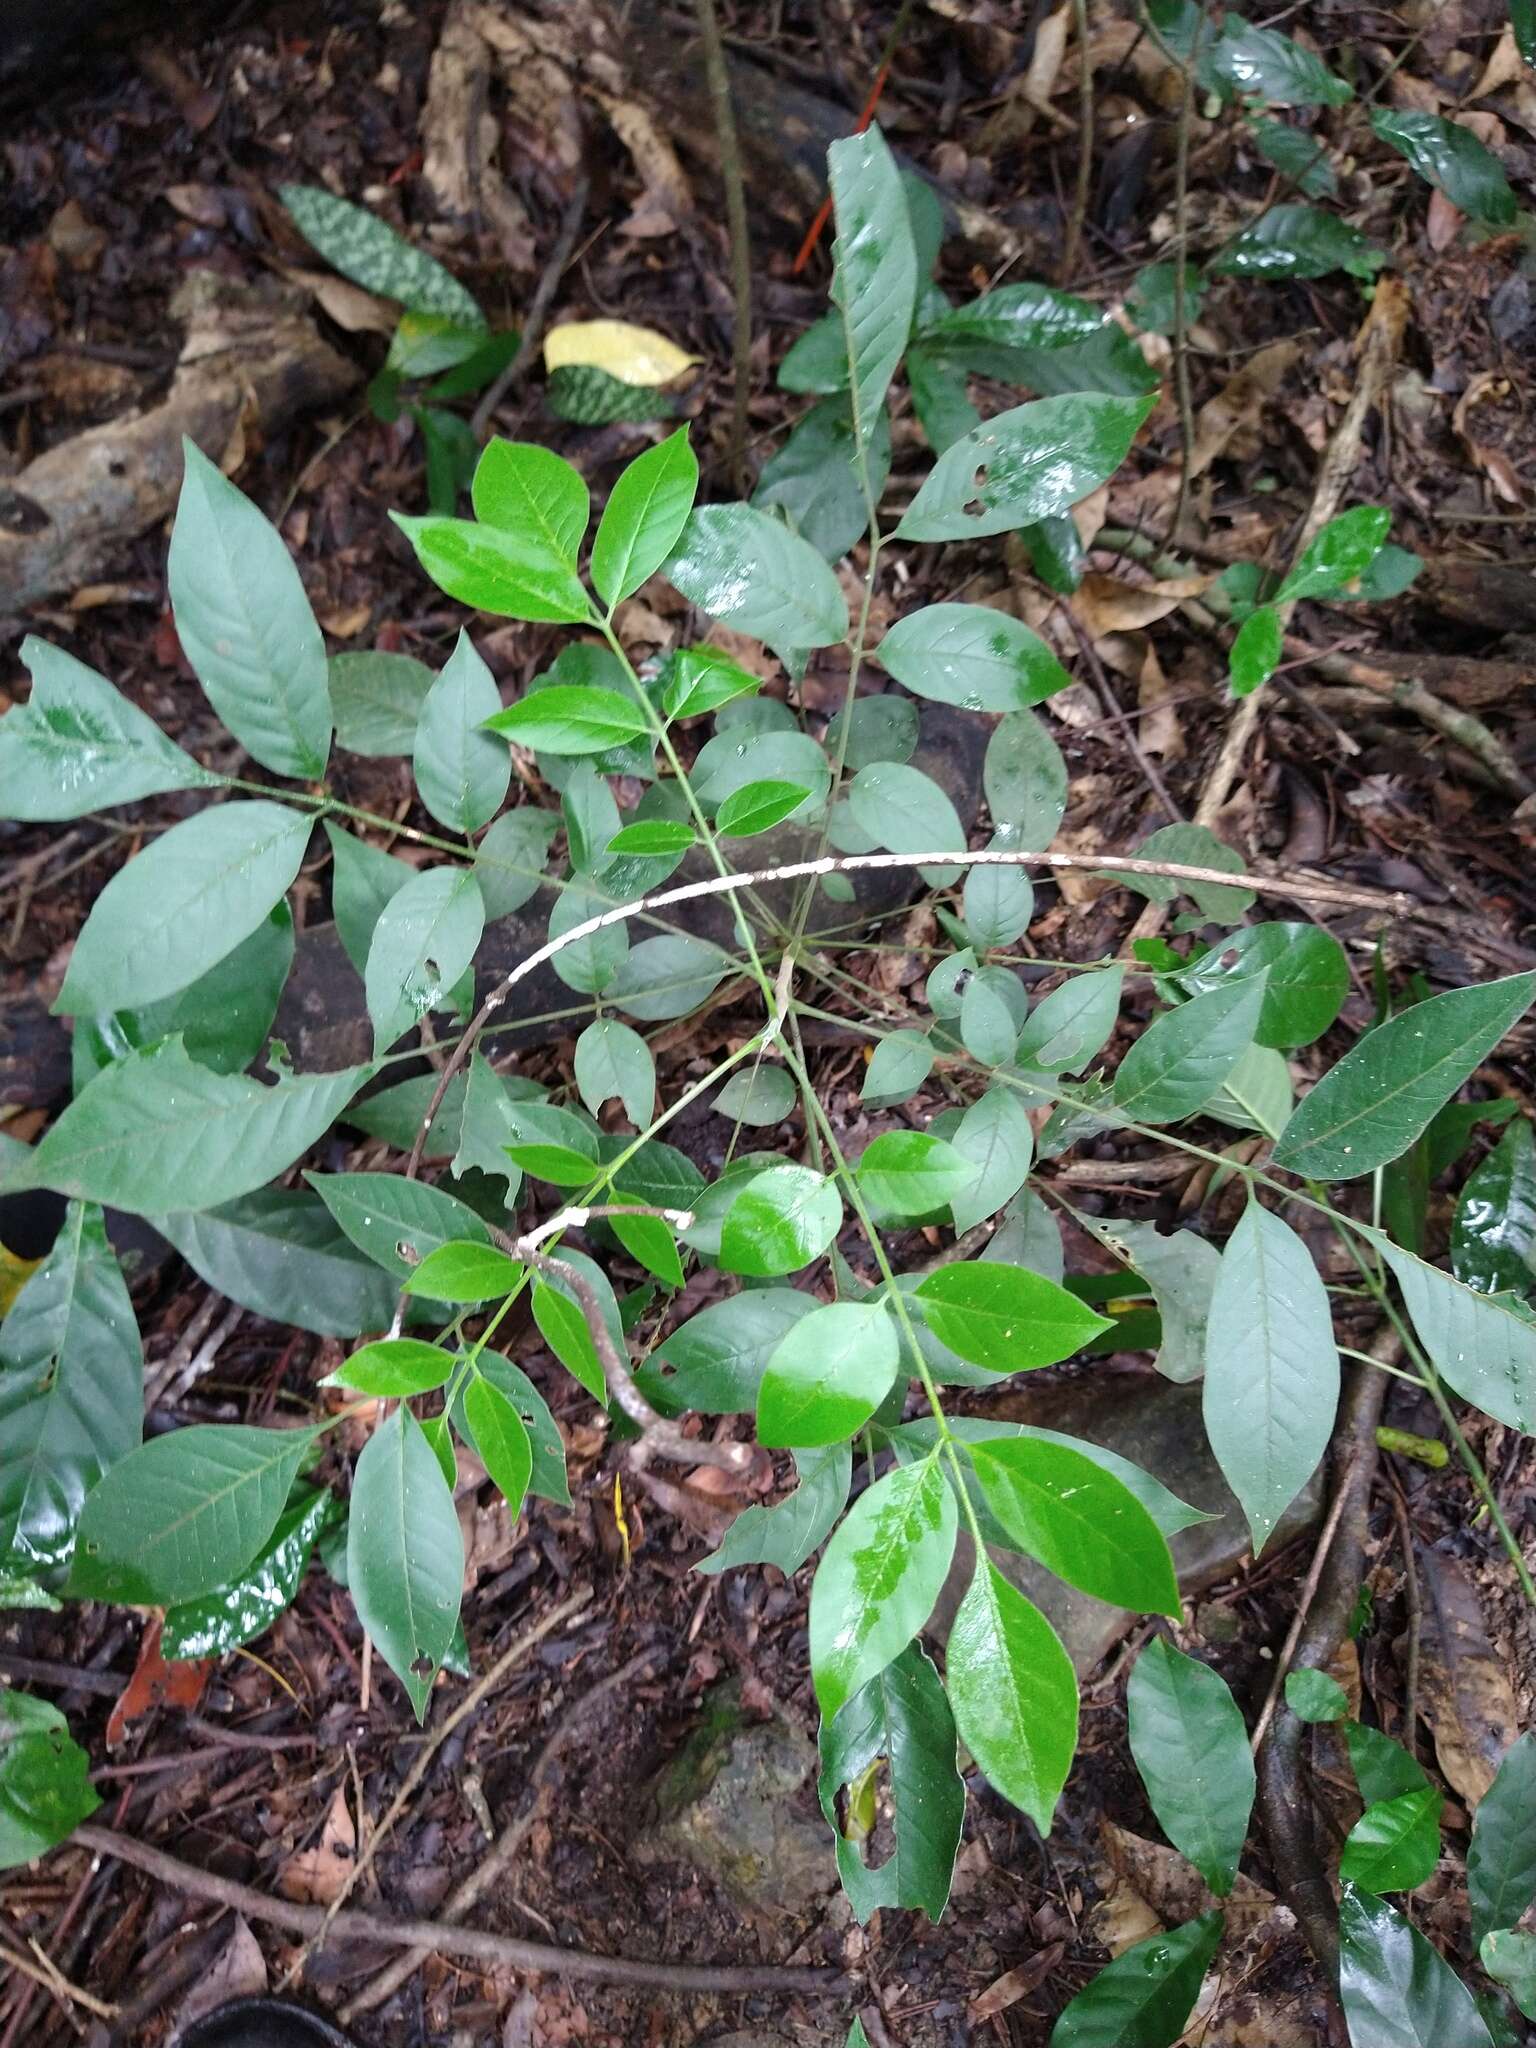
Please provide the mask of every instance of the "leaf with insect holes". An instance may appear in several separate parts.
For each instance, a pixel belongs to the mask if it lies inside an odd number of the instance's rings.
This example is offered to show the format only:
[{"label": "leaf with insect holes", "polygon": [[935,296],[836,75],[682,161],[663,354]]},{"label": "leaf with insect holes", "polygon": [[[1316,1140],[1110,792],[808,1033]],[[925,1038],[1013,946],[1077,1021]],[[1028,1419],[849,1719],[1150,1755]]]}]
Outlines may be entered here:
[{"label": "leaf with insect holes", "polygon": [[997,1261],[945,1265],[923,1278],[914,1295],[933,1334],[959,1356],[993,1371],[1014,1372],[1061,1362],[1112,1324],[1065,1290],[1037,1273]]},{"label": "leaf with insect holes", "polygon": [[1172,1843],[1195,1865],[1214,1894],[1225,1897],[1233,1889],[1255,1795],[1256,1777],[1242,1716],[1224,1679],[1207,1665],[1179,1651],[1163,1637],[1155,1637],[1138,1656],[1127,1691],[1130,1748],[1156,1816]]},{"label": "leaf with insect holes", "polygon": [[690,446],[686,425],[630,463],[615,482],[593,543],[591,570],[592,583],[611,611],[656,573],[672,550],[692,509],[698,486],[698,463]]},{"label": "leaf with insect holes", "polygon": [[7,1687],[0,1695],[0,1871],[26,1865],[60,1843],[101,1804],[88,1778],[89,1756],[71,1739],[63,1715],[47,1703]]},{"label": "leaf with insect holes", "polygon": [[655,1101],[655,1064],[649,1047],[641,1036],[617,1018],[602,1015],[584,1028],[575,1045],[573,1067],[577,1088],[588,1111],[596,1117],[605,1102],[617,1096],[632,1123],[642,1130],[649,1121]]}]

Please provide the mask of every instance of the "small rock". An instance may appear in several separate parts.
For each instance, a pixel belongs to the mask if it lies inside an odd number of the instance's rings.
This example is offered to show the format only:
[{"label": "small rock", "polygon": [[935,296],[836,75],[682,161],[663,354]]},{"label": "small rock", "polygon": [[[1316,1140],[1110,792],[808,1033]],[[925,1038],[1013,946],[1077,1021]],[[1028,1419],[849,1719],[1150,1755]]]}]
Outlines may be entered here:
[{"label": "small rock", "polygon": [[837,1882],[829,1833],[803,1792],[817,1765],[815,1743],[780,1715],[753,1722],[744,1713],[739,1680],[731,1679],[709,1692],[701,1724],[649,1787],[654,1820],[633,1848],[639,1862],[681,1860],[697,1868],[750,1910],[801,1914]]}]

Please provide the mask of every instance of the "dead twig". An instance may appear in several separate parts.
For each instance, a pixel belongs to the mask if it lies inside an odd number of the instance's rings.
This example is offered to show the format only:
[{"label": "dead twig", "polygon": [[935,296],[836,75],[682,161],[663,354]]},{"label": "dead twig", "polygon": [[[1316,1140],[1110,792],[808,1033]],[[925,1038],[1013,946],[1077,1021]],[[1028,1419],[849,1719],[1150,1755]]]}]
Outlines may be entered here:
[{"label": "dead twig", "polygon": [[733,393],[728,465],[735,487],[745,495],[747,487],[745,460],[751,380],[752,303],[751,253],[744,180],[729,77],[715,0],[695,0],[706,76],[716,132],[725,197],[733,296]]},{"label": "dead twig", "polygon": [[[458,1955],[527,1972],[561,1976],[578,1981],[616,1983],[675,1992],[797,1992],[811,1996],[846,1996],[850,1981],[841,1972],[810,1967],[699,1965],[599,1955],[424,1919],[404,1919],[352,1908],[337,1915],[329,1930],[337,1937]],[[111,1857],[188,1896],[222,1904],[250,1918],[310,1937],[325,1928],[326,1909],[267,1895],[253,1887],[203,1869],[114,1830],[87,1823],[77,1827],[65,1846]]]},{"label": "dead twig", "polygon": [[72,2002],[99,2019],[109,2020],[117,2016],[120,2008],[100,2000],[91,1993],[71,1983],[34,1939],[29,1942],[36,1961],[14,1948],[9,1941],[0,1942],[0,1955],[6,1964],[50,1992],[65,2010],[78,2032],[82,2030],[69,2009]]},{"label": "dead twig", "polygon": [[521,382],[540,347],[553,300],[574,251],[591,186],[586,174],[579,174],[564,209],[558,234],[525,315],[520,343],[514,356],[485,392],[472,415],[471,426],[476,442],[484,442],[491,419],[507,393]]}]

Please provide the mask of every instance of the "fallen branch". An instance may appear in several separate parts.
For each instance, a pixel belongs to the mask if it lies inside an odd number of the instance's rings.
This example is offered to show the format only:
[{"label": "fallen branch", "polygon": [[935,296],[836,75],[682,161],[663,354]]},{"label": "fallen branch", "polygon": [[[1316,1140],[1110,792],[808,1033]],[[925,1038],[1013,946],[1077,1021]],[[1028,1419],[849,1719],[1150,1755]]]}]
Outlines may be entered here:
[{"label": "fallen branch", "polygon": [[[693,1965],[601,1955],[423,1919],[404,1919],[350,1908],[336,1915],[329,1931],[342,1938],[437,1951],[533,1973],[556,1975],[580,1981],[642,1986],[667,1993],[797,1992],[811,1996],[844,1996],[851,1987],[847,1976],[835,1970],[790,1966]],[[111,1857],[188,1896],[220,1904],[246,1916],[308,1937],[326,1931],[327,1909],[269,1896],[253,1887],[205,1870],[114,1830],[87,1823],[77,1827],[66,1845]]]}]

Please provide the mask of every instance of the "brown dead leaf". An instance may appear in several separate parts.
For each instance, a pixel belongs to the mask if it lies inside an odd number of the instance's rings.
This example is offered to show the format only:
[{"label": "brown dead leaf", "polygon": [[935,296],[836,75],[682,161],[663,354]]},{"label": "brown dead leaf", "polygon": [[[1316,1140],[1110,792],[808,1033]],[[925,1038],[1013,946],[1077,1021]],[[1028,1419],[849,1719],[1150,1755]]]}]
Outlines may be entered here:
[{"label": "brown dead leaf", "polygon": [[339,1898],[354,1866],[357,1852],[356,1828],[347,1801],[345,1785],[337,1787],[318,1844],[289,1856],[278,1870],[277,1885],[282,1895],[294,1901],[325,1905]]},{"label": "brown dead leaf", "polygon": [[197,2020],[228,2000],[263,1995],[268,1989],[268,1972],[262,1951],[245,1919],[237,1915],[231,1934],[207,1971],[197,1979],[174,2014],[171,2038],[179,2038]]},{"label": "brown dead leaf", "polygon": [[1042,111],[1046,109],[1060,73],[1066,49],[1071,13],[1070,7],[1060,6],[1039,23],[1036,29],[1034,48],[1022,88],[1024,97]]},{"label": "brown dead leaf", "polygon": [[354,638],[367,627],[372,617],[372,606],[365,601],[317,612],[319,622],[333,637],[345,640]]},{"label": "brown dead leaf", "polygon": [[1107,634],[1138,630],[1165,617],[1186,599],[1199,596],[1208,589],[1215,577],[1206,574],[1139,584],[1104,572],[1088,571],[1068,603],[1093,641]]},{"label": "brown dead leaf", "polygon": [[[1180,1924],[1210,1909],[1216,1902],[1193,1866],[1176,1850],[1139,1836],[1105,1819],[1100,1826],[1100,1836],[1111,1868],[1120,1880],[1132,1887],[1164,1924]],[[1262,1922],[1278,1905],[1273,1893],[1240,1873],[1224,1906],[1230,1936],[1234,1939]]]},{"label": "brown dead leaf", "polygon": [[1431,192],[1426,221],[1426,238],[1431,249],[1438,253],[1444,251],[1454,241],[1464,217],[1442,191],[1436,189]]},{"label": "brown dead leaf", "polygon": [[73,270],[95,270],[106,248],[108,239],[107,232],[90,221],[76,199],[70,199],[60,206],[48,224],[47,239],[49,247]]},{"label": "brown dead leaf", "polygon": [[1451,423],[1477,465],[1483,470],[1496,493],[1511,504],[1522,504],[1523,496],[1518,476],[1503,450],[1482,440],[1474,429],[1473,415],[1477,407],[1485,402],[1497,404],[1509,398],[1510,382],[1494,371],[1483,371],[1472,377],[1456,405]]},{"label": "brown dead leaf", "polygon": [[1257,427],[1265,401],[1275,393],[1287,372],[1303,353],[1301,343],[1282,339],[1257,351],[1200,410],[1196,417],[1196,437],[1190,467],[1192,475],[1203,474],[1241,432]]},{"label": "brown dead leaf", "polygon": [[[160,1652],[162,1622],[156,1618],[145,1629],[135,1670],[113,1708],[106,1731],[107,1748],[114,1749],[125,1739],[128,1724],[164,1704],[193,1711],[201,1700],[213,1667],[212,1660],[182,1660],[166,1663]],[[14,1122],[7,1129],[14,1132]]]},{"label": "brown dead leaf", "polygon": [[1065,1955],[1065,1942],[1056,1941],[1041,1949],[1026,1963],[1015,1967],[996,1979],[970,2001],[967,2011],[971,2022],[980,2024],[1003,2012],[1034,1991],[1059,1964]]},{"label": "brown dead leaf", "polygon": [[1422,1602],[1420,1683],[1424,1717],[1433,1731],[1437,1760],[1446,1779],[1467,1805],[1475,1807],[1489,1788],[1503,1754],[1520,1733],[1518,1710],[1509,1676],[1489,1641],[1480,1601],[1472,1581],[1460,1565],[1432,1550],[1416,1550]]},{"label": "brown dead leaf", "polygon": [[693,191],[674,148],[657,124],[651,113],[636,100],[600,94],[596,95],[618,139],[632,158],[644,186],[647,202],[669,215],[675,225],[694,212]]},{"label": "brown dead leaf", "polygon": [[1524,65],[1517,48],[1512,26],[1506,24],[1480,78],[1467,97],[1471,102],[1524,79]]},{"label": "brown dead leaf", "polygon": [[168,186],[162,195],[178,214],[200,226],[214,228],[224,226],[227,216],[227,207],[223,197],[216,187],[198,183],[185,183]]},{"label": "brown dead leaf", "polygon": [[1163,669],[1151,636],[1140,635],[1132,642],[1142,650],[1137,685],[1137,703],[1142,714],[1139,730],[1143,750],[1167,762],[1182,760],[1188,752],[1181,723],[1171,700],[1175,693]]},{"label": "brown dead leaf", "polygon": [[281,274],[290,282],[311,293],[324,312],[346,332],[371,332],[392,337],[400,320],[399,307],[332,273],[285,266]]}]

